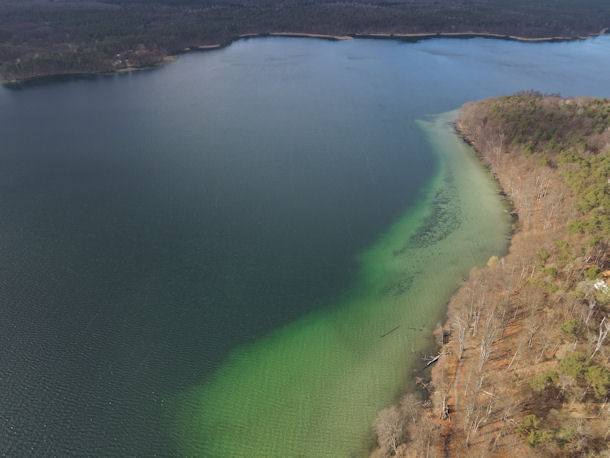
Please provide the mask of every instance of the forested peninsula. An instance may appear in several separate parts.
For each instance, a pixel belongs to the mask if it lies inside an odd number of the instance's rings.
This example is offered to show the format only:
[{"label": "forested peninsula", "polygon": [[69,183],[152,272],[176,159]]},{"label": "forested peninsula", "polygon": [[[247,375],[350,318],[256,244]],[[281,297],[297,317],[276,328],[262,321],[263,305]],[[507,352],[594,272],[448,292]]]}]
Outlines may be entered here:
[{"label": "forested peninsula", "polygon": [[463,105],[457,123],[457,130],[472,144],[501,185],[515,212],[515,232],[508,255],[490,258],[485,268],[473,271],[449,303],[447,323],[437,332],[442,344],[430,383],[422,383],[425,401],[414,393],[405,395],[398,406],[381,411],[375,423],[380,448],[373,455],[422,456],[596,456],[607,451],[610,432],[609,392],[610,388],[610,270],[609,250],[610,242],[610,99],[571,98],[528,92]]},{"label": "forested peninsula", "polygon": [[398,1],[376,0],[351,0],[346,2],[282,0],[0,0],[0,72],[5,82],[16,82],[45,76],[117,72],[156,66],[185,51],[222,46],[244,36],[277,34],[302,35],[331,38],[368,37],[413,40],[437,36],[487,36],[499,38],[534,40],[575,39],[604,33],[610,25],[610,3],[604,0],[582,0],[576,4],[571,0],[515,0],[508,2],[497,0],[418,0]]}]

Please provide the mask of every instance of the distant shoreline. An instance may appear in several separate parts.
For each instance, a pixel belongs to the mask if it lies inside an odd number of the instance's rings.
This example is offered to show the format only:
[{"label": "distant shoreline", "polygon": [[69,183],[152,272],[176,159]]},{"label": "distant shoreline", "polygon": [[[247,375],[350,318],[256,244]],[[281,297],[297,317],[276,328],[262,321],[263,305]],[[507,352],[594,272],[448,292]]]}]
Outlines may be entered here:
[{"label": "distant shoreline", "polygon": [[20,87],[31,83],[42,82],[49,80],[77,78],[81,77],[113,75],[153,69],[174,61],[182,54],[193,51],[206,51],[224,48],[239,40],[254,38],[271,37],[313,38],[334,41],[344,41],[356,39],[377,39],[403,41],[414,43],[423,40],[438,38],[455,38],[460,39],[485,38],[533,43],[552,42],[560,42],[584,40],[601,36],[608,33],[609,29],[605,28],[597,33],[579,36],[558,36],[530,38],[513,35],[505,35],[493,33],[459,32],[413,33],[358,33],[343,35],[322,34],[298,32],[268,32],[240,34],[232,38],[225,43],[218,43],[184,48],[181,52],[166,55],[156,64],[138,67],[132,66],[110,71],[76,72],[70,73],[44,74],[20,79],[2,80],[1,84],[8,87]]},{"label": "distant shoreline", "polygon": [[507,40],[511,41],[530,42],[555,42],[585,40],[603,35],[608,32],[608,28],[604,28],[600,32],[582,36],[561,36],[539,37],[531,38],[512,35],[506,35],[493,33],[459,32],[420,33],[394,34],[354,34],[349,36],[353,38],[369,38],[392,39],[398,40],[403,39],[410,41],[416,41],[434,38],[460,38],[464,39],[473,38],[487,38]]}]

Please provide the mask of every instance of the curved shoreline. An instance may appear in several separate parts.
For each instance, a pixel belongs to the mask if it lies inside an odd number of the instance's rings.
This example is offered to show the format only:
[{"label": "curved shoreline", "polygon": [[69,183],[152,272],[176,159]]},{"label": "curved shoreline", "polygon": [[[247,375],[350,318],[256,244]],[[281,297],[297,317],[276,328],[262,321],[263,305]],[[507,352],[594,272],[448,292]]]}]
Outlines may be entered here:
[{"label": "curved shoreline", "polygon": [[342,35],[322,34],[298,32],[268,32],[240,34],[223,43],[218,43],[184,48],[181,52],[164,56],[159,63],[147,66],[137,67],[132,66],[114,70],[106,71],[64,73],[42,75],[20,79],[4,80],[0,81],[3,86],[11,88],[17,88],[34,83],[56,80],[85,77],[114,75],[139,71],[155,69],[175,60],[182,54],[194,51],[207,51],[224,48],[239,40],[252,38],[273,37],[311,38],[335,41],[346,41],[356,39],[377,39],[403,41],[415,43],[422,40],[437,38],[454,38],[459,39],[482,38],[524,42],[529,43],[560,42],[584,40],[601,36],[610,33],[610,28],[605,28],[598,32],[580,36],[565,36],[537,37],[531,38],[512,35],[506,35],[484,32],[447,32],[425,33],[371,33],[367,34],[357,33]]},{"label": "curved shoreline", "polygon": [[[174,408],[168,415],[180,453],[184,455],[241,456],[256,450],[259,455],[280,456],[360,456],[368,454],[373,443],[370,425],[377,411],[395,399],[406,388],[415,389],[414,371],[420,374],[427,370],[420,363],[420,355],[435,348],[432,332],[436,322],[444,321],[447,302],[472,267],[484,265],[489,256],[503,253],[507,247],[505,229],[509,230],[509,221],[498,197],[498,187],[479,161],[454,133],[449,121],[456,117],[453,111],[416,123],[427,138],[431,153],[439,159],[438,172],[423,190],[419,203],[412,207],[369,247],[358,255],[359,271],[352,284],[326,307],[291,323],[246,346],[236,348],[210,378],[188,387],[169,402]],[[491,235],[483,240],[477,236],[481,230]]]}]

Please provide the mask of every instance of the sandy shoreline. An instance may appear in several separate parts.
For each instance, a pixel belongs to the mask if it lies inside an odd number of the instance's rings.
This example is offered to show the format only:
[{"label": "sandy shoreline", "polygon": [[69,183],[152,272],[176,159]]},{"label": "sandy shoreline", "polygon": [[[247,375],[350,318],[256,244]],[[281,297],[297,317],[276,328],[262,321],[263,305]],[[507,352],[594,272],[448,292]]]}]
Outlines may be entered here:
[{"label": "sandy shoreline", "polygon": [[206,51],[218,49],[228,46],[237,40],[261,37],[288,37],[321,39],[335,41],[344,41],[356,39],[383,39],[414,42],[421,40],[437,38],[456,38],[460,39],[479,38],[486,38],[535,43],[584,40],[600,36],[609,32],[607,27],[597,33],[581,36],[558,36],[531,38],[512,35],[505,35],[492,33],[460,32],[414,33],[374,33],[366,34],[358,33],[343,35],[337,35],[295,32],[277,32],[240,34],[224,43],[219,43],[187,47],[178,53],[165,56],[159,63],[150,66],[138,67],[131,66],[116,70],[93,72],[80,72],[55,74],[35,76],[30,78],[7,80],[2,80],[1,84],[8,86],[18,86],[22,84],[54,78],[71,77],[79,77],[99,75],[108,75],[154,69],[177,59],[180,54],[193,51]]},{"label": "sandy shoreline", "polygon": [[413,33],[403,34],[399,33],[389,34],[385,33],[373,34],[357,34],[349,35],[353,38],[369,38],[392,39],[405,39],[417,41],[421,39],[440,38],[487,38],[500,39],[525,42],[547,42],[566,41],[583,40],[607,34],[608,28],[604,28],[600,32],[583,36],[556,36],[531,38],[512,35],[505,35],[493,33],[461,32],[418,33]]},{"label": "sandy shoreline", "polygon": [[[252,33],[239,35],[236,39],[230,41],[228,44],[239,39],[274,36],[315,38],[339,41],[358,39],[387,39],[415,41],[436,38],[487,38],[526,42],[546,42],[567,41],[584,40],[603,35],[609,32],[607,27],[596,33],[580,36],[555,36],[531,38],[514,35],[507,35],[492,33],[480,32],[462,32],[410,33],[356,33],[344,35],[318,34],[312,33],[290,32]],[[220,45],[214,45],[211,47],[220,47]]]}]

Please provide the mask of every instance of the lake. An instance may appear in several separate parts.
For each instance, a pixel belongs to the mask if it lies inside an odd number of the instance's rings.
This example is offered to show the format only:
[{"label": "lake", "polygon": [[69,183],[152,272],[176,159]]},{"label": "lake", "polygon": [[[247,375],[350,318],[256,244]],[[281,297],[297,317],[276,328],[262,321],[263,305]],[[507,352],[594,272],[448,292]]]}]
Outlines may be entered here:
[{"label": "lake", "polygon": [[0,454],[23,456],[145,456],[156,455],[247,456],[360,456],[374,444],[371,426],[376,413],[413,385],[413,371],[421,367],[420,353],[434,350],[430,332],[443,317],[447,301],[471,268],[507,250],[509,221],[495,185],[469,149],[451,131],[452,111],[467,101],[530,89],[565,95],[610,96],[610,35],[582,41],[550,43],[524,43],[490,39],[432,39],[414,43],[385,40],[332,41],[281,37],[240,40],[223,49],[185,54],[176,61],[154,71],[38,83],[18,89],[0,88],[0,418]]}]

